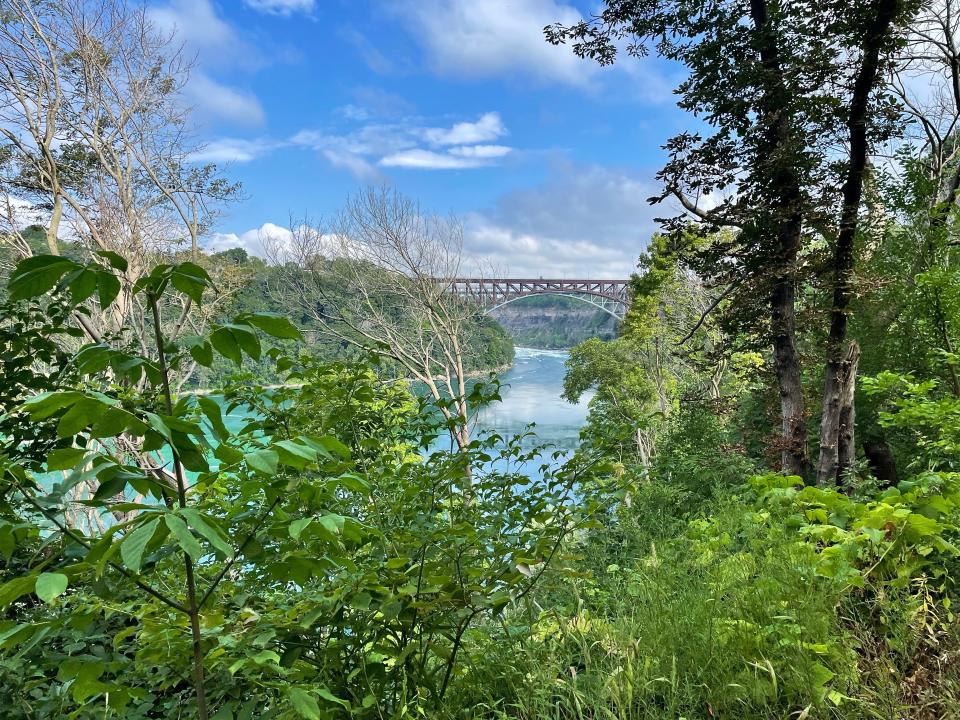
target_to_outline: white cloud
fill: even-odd
[[[205,243],[205,248],[210,252],[218,252],[234,248],[242,248],[252,255],[265,256],[267,247],[271,245],[288,246],[292,240],[293,234],[290,229],[267,221],[261,226],[239,234],[235,233],[213,233]]]
[[[372,115],[379,116],[409,116],[414,113],[415,107],[411,102],[399,95],[374,86],[361,86],[354,89],[352,93],[357,104],[366,110]]]
[[[243,62],[252,61],[255,50],[244,43],[234,28],[227,22],[217,15],[216,9],[210,0],[171,0],[167,3],[152,5],[148,10],[149,19],[163,32],[175,34],[177,40],[199,55],[199,60],[204,67],[223,66],[230,67],[238,61]]]
[[[242,163],[249,162],[278,147],[281,144],[270,140],[252,139],[224,138],[210,142],[190,156],[191,161],[201,163],[225,163],[229,162]]]
[[[576,166],[568,164],[555,167],[550,181],[537,186],[507,193],[492,209],[470,213],[465,216],[464,271],[468,273],[491,268],[514,277],[625,278],[635,269],[636,260],[657,228],[653,217],[669,212],[649,205],[645,199],[657,191],[654,183],[619,170],[600,166]],[[272,222],[242,233],[222,233],[213,235],[205,245],[212,252],[240,246],[252,254],[263,256],[265,242],[281,250],[291,242],[291,231]]]
[[[391,154],[381,159],[378,164],[387,167],[396,167],[420,169],[458,169],[479,167],[487,163],[481,158],[461,157],[420,148],[416,148]]]
[[[377,182],[382,180],[382,175],[373,165],[361,156],[350,152],[332,149],[325,149],[320,152],[332,166],[346,170],[357,179],[366,182]]]
[[[354,28],[345,28],[341,30],[341,35],[353,45],[362,59],[373,72],[379,75],[395,75],[398,71],[398,58],[394,55],[388,56],[382,52],[380,48],[363,34]],[[399,64],[404,65],[403,61],[399,59]]]
[[[459,122],[448,128],[427,128],[423,130],[423,136],[429,143],[437,145],[459,145],[492,141],[504,135],[507,131],[498,112],[488,112],[475,122]]]
[[[374,156],[379,157],[412,147],[416,144],[416,140],[408,127],[397,124],[370,124],[346,133],[339,133],[308,129],[297,133],[290,139],[294,144],[306,146],[319,151],[331,149],[363,156]]]
[[[152,6],[148,10],[149,19],[163,32],[172,34],[177,42],[182,43],[187,51],[196,55],[197,62],[185,91],[185,97],[201,119],[225,119],[243,125],[258,125],[264,123],[265,113],[259,101],[253,93],[234,87],[216,76],[257,69],[265,61],[257,48],[244,41],[233,27],[219,16],[211,0],[170,0],[166,3]]]
[[[384,178],[376,166],[431,170],[476,168],[491,165],[512,152],[514,148],[497,144],[456,144],[452,143],[479,142],[506,134],[506,129],[497,113],[487,113],[475,122],[459,122],[447,128],[427,127],[414,123],[369,123],[346,133],[305,128],[285,140],[226,138],[215,139],[189,158],[196,162],[249,162],[271,151],[290,146],[305,147],[317,152],[333,167],[345,170],[363,182],[380,182]]]
[[[502,157],[512,152],[513,148],[501,145],[473,145],[454,147],[449,149],[450,154],[462,157],[490,159]]]
[[[320,152],[334,166],[346,169],[358,178],[366,180],[377,178],[375,165],[416,169],[467,169],[489,165],[512,152],[509,146],[490,144],[467,144],[485,142],[507,134],[507,130],[497,112],[483,114],[477,121],[458,122],[449,127],[426,127],[416,123],[371,123],[346,133],[339,133],[308,129],[296,133],[289,141],[294,144],[309,147]]]
[[[555,167],[549,183],[508,193],[490,210],[467,215],[465,247],[471,259],[479,265],[496,267],[515,276],[626,278],[635,266],[636,258],[657,228],[654,217],[665,214],[664,208],[651,207],[645,200],[658,190],[655,184],[618,170],[599,166],[575,166],[567,164]]]
[[[576,57],[569,47],[551,45],[544,40],[543,27],[558,22],[569,25],[582,20],[580,12],[571,5],[552,0],[400,0],[395,7],[414,38],[426,51],[429,63],[437,74],[473,77],[526,74],[538,79],[584,86],[599,69],[596,64]]]
[[[251,93],[232,88],[213,79],[201,72],[195,70],[185,90],[185,97],[202,117],[226,119],[247,126],[260,126],[265,120],[265,111],[256,96]]]
[[[315,9],[315,0],[244,0],[245,4],[257,11],[283,16],[289,16],[297,12],[310,13]]]

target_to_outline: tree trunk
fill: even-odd
[[[838,442],[837,473],[837,481],[838,485],[853,469],[855,460],[855,425],[856,421],[855,404],[855,396],[856,380],[860,355],[860,348],[857,341],[851,342],[842,367]]]
[[[881,46],[890,32],[893,20],[900,7],[900,0],[878,0],[875,5],[876,13],[864,38],[862,61],[854,84],[847,124],[849,135],[849,162],[845,181],[842,188],[842,204],[839,228],[833,256],[833,299],[826,355],[820,439],[820,456],[818,462],[816,479],[819,486],[836,480],[837,473],[841,388],[844,358],[843,353],[854,286],[855,241],[859,223],[859,210],[862,198],[868,151],[867,124],[870,96],[877,82]]]
[[[806,444],[807,432],[800,364],[795,343],[795,280],[789,275],[777,279],[771,299],[771,325],[775,365],[781,404],[781,470],[787,474],[807,477],[809,466]]]
[[[767,77],[761,104],[757,111],[763,117],[767,127],[766,144],[769,158],[780,160],[772,162],[769,171],[769,183],[773,193],[771,205],[773,222],[766,230],[776,234],[770,270],[773,276],[770,300],[770,326],[776,372],[781,401],[781,470],[787,474],[805,477],[809,470],[806,445],[807,433],[800,363],[795,336],[795,307],[797,259],[802,239],[803,197],[791,152],[792,118],[786,111],[788,95],[779,56],[778,39],[770,21],[767,0],[750,0],[750,8],[760,60]]]
[[[54,194],[53,204],[50,221],[46,236],[46,240],[49,252],[53,255],[59,255],[58,233],[62,217],[63,206],[62,199],[59,193]]]
[[[817,482],[821,485],[831,482],[839,484],[844,473],[852,467],[855,451],[854,425],[855,421],[854,396],[856,375],[860,353],[859,345],[853,340],[838,367],[835,375],[825,381],[825,388],[829,389],[830,395],[825,395],[823,403],[819,457],[817,471]]]

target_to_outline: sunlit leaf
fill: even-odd
[[[53,573],[43,572],[36,578],[35,589],[36,595],[43,601],[49,604],[66,590],[68,585],[68,577],[61,573]]]
[[[124,537],[120,547],[121,557],[125,566],[134,572],[139,572],[142,565],[143,556],[147,546],[157,530],[159,523],[159,518],[154,518],[140,526]]]

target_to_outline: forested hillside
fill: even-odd
[[[241,248],[208,255],[210,270],[219,277],[237,277],[236,288],[222,312],[222,319],[244,312],[269,312],[282,314],[291,319],[304,334],[303,346],[317,359],[330,362],[357,360],[365,355],[364,351],[324,332],[314,315],[305,308],[298,309],[299,302],[291,296],[289,274],[302,272],[296,267],[278,268],[248,254]],[[513,358],[513,341],[495,320],[473,311],[464,333],[465,339],[466,370],[481,376],[510,365]],[[222,384],[225,374],[232,371],[229,362],[218,361],[210,370],[199,367],[194,384],[205,387],[215,387]],[[258,379],[270,383],[276,382],[279,378],[269,362],[244,364]],[[387,376],[404,376],[403,368],[394,364],[381,367],[381,373]],[[332,293],[343,293],[341,288],[333,288]]]

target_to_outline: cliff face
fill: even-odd
[[[568,348],[591,337],[610,339],[616,336],[617,321],[606,313],[596,310],[585,304],[564,298],[550,298],[554,301],[546,305],[547,298],[537,299],[541,301],[533,306],[522,301],[514,302],[495,311],[490,314],[508,333],[517,345],[548,349],[561,349]]]

